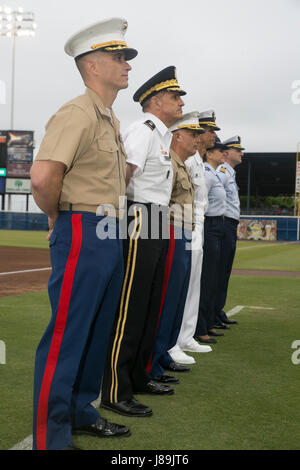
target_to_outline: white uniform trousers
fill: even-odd
[[[191,271],[188,292],[186,300],[182,323],[179,335],[175,346],[168,352],[170,353],[178,351],[189,345],[193,339],[197,323],[200,297],[201,272],[202,268],[204,232],[204,220],[195,224],[195,228],[192,234],[192,241],[191,246],[192,250],[191,257]]]

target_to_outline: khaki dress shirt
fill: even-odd
[[[87,87],[85,94],[74,99],[62,106],[46,125],[46,133],[40,147],[36,160],[50,160],[62,162],[66,165],[59,205],[60,210],[67,210],[71,203],[73,210],[87,210],[95,213],[99,204],[108,204],[119,210],[119,196],[124,196],[126,187],[125,179],[126,167],[126,156],[120,133],[120,127],[119,122],[111,110],[106,109],[97,93]]]
[[[169,150],[174,172],[173,175],[173,186],[170,204],[170,220],[171,224],[192,230],[194,223],[194,188],[188,169],[185,164],[173,150]]]

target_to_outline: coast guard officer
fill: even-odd
[[[46,133],[31,171],[33,194],[37,205],[48,215],[50,232],[50,248],[52,271],[48,288],[53,315],[37,349],[35,366],[34,391],[33,448],[39,450],[74,450],[72,434],[85,434],[101,437],[127,437],[130,433],[127,427],[108,423],[90,403],[98,398],[108,341],[123,281],[123,265],[122,242],[117,238],[99,239],[96,234],[97,223],[105,217],[96,215],[97,208],[102,204],[111,204],[118,214],[120,196],[125,196],[125,152],[120,138],[119,123],[111,108],[119,90],[127,88],[130,66],[126,61],[135,57],[138,51],[128,47],[125,41],[127,22],[121,18],[112,18],[93,25],[72,36],[65,46],[65,52],[75,58],[76,64],[87,88],[85,93],[62,106],[46,125]],[[119,221],[113,217],[111,221],[118,233]]]
[[[176,67],[169,66],[156,74],[144,83],[134,94],[133,100],[141,104],[144,116],[130,125],[123,135],[127,157],[127,177],[128,183],[127,192],[129,211],[129,240],[124,240],[124,255],[126,270],[121,299],[110,341],[102,386],[102,407],[123,415],[145,417],[152,415],[152,409],[135,400],[134,393],[140,393],[167,395],[175,393],[171,387],[154,382],[146,369],[153,347],[155,331],[160,304],[165,262],[165,253],[168,235],[168,207],[172,190],[173,169],[169,153],[172,135],[168,128],[182,116],[182,108],[184,104],[181,97],[187,93],[181,89],[176,77]]]
[[[215,339],[208,336],[223,336],[223,333],[216,332],[214,328],[215,322],[215,305],[219,284],[220,269],[221,243],[224,233],[224,216],[226,204],[226,195],[224,187],[216,172],[218,165],[224,162],[223,152],[226,147],[221,143],[219,138],[216,138],[215,144],[211,148],[207,149],[204,156],[205,160],[205,177],[208,195],[208,207],[205,214],[204,231],[203,263],[202,267],[200,297],[199,312],[195,334],[195,338],[199,341],[205,343],[216,343]]]
[[[221,261],[222,275],[219,294],[216,306],[216,318],[217,322],[216,326],[224,324],[237,324],[236,320],[229,319],[223,309],[225,305],[226,301],[229,280],[236,250],[237,232],[237,228],[240,217],[240,210],[239,189],[236,182],[236,174],[235,167],[241,163],[244,149],[241,144],[241,140],[240,136],[233,136],[222,143],[227,147],[224,153],[225,162],[218,167],[217,172],[218,176],[223,184],[226,192],[226,205],[224,227],[224,236],[221,247]]]
[[[178,383],[178,379],[165,373],[165,369],[177,372],[185,372],[190,371],[187,367],[176,363],[172,356],[172,349],[176,344],[181,325],[189,282],[191,262],[191,238],[194,225],[194,189],[188,169],[185,164],[185,160],[196,152],[200,135],[203,131],[199,125],[198,119],[199,113],[194,112],[186,114],[169,129],[173,132],[173,136],[170,153],[174,170],[173,186],[170,204],[171,215],[170,220],[170,237],[165,268],[164,283],[158,325],[153,353],[149,366],[153,379],[165,383]]]

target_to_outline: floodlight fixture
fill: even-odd
[[[35,37],[36,26],[34,12],[26,11],[21,7],[15,9],[5,6],[0,6],[0,37],[7,37],[12,39],[12,63],[11,86],[11,123],[10,127],[13,131],[14,121],[14,94],[15,72],[15,53],[16,37]]]

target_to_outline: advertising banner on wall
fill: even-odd
[[[277,220],[249,220],[243,219],[245,220],[241,220],[238,226],[237,231],[238,240],[258,240],[275,241],[277,238]]]
[[[32,147],[33,149],[33,142],[34,144],[33,137],[33,131],[7,131],[7,144],[9,147],[12,146],[17,146]]]
[[[6,178],[6,193],[23,194],[31,194],[31,181],[30,179],[10,178]]]
[[[18,163],[7,163],[7,174],[6,172],[7,177],[16,178],[29,178],[30,176],[30,171],[32,164],[33,163],[27,162],[22,162]]]
[[[22,162],[32,162],[33,160],[33,149],[24,147],[7,147],[7,162],[13,163]]]

